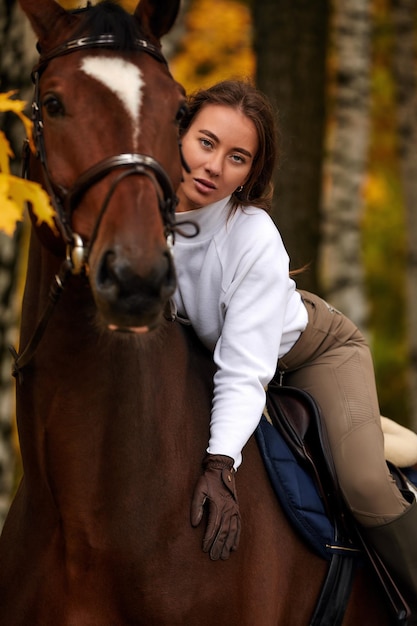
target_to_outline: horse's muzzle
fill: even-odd
[[[90,277],[91,284],[99,315],[107,327],[114,330],[141,332],[151,329],[159,322],[162,313],[167,302],[174,292],[176,287],[176,276],[171,253],[166,248],[146,271],[139,271],[137,259],[121,252],[110,250],[103,254],[98,263],[96,271]]]

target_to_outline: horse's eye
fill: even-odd
[[[52,117],[55,117],[64,115],[64,108],[63,104],[58,97],[53,95],[49,95],[44,98],[43,103],[44,108],[48,115]]]
[[[179,108],[176,115],[175,119],[177,123],[180,123],[184,117],[187,113],[188,112],[188,108],[186,104],[184,102]]]

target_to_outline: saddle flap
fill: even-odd
[[[336,474],[326,432],[316,403],[309,393],[299,388],[278,385],[273,382],[268,386],[266,403],[270,420],[274,426],[281,434],[293,452],[302,464],[306,465],[313,474],[320,494],[331,519],[336,511],[340,512],[345,510],[345,506],[342,502]]]

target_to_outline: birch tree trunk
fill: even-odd
[[[407,313],[409,350],[410,358],[409,381],[411,412],[411,427],[417,431],[417,148],[417,110],[416,61],[415,28],[417,13],[416,0],[391,0],[392,16],[395,36],[394,41],[393,70],[396,89],[398,120],[398,145],[406,212],[407,240],[408,247],[406,272],[407,286]]]
[[[364,274],[361,247],[360,222],[363,206],[362,191],[366,170],[370,130],[371,25],[370,0],[334,0],[335,11],[331,30],[336,59],[334,107],[332,117],[334,124],[330,132],[328,155],[325,171],[324,198],[322,224],[321,273],[325,296],[336,308],[341,310],[357,324],[362,330],[366,330],[368,314],[364,289]]]
[[[259,88],[267,94],[275,105],[278,112],[280,155],[280,164],[275,176],[275,187],[273,215],[292,260],[292,269],[311,263],[309,270],[297,277],[299,285],[312,291],[318,291],[317,256],[319,241],[319,213],[321,202],[323,150],[325,130],[325,97],[327,40],[329,0],[252,0],[252,11],[254,26],[254,46],[257,58],[256,81]]]
[[[13,443],[12,430],[14,411],[14,386],[11,374],[11,360],[7,345],[12,344],[16,345],[18,321],[20,306],[16,296],[16,288],[20,254],[19,247],[22,229],[18,229],[14,238],[10,238],[0,233],[0,530],[2,526],[9,507],[14,478],[15,451]],[[17,89],[19,98],[26,100],[30,98],[31,91],[30,80],[30,71],[36,57],[33,36],[26,19],[18,8],[16,0],[0,0],[0,87],[2,91]],[[2,125],[16,155],[20,153],[24,133],[21,123],[10,115],[4,117]],[[11,165],[15,175],[21,171],[18,157]]]

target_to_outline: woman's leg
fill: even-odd
[[[362,525],[366,536],[396,579],[411,609],[412,615],[409,624],[417,624],[417,504],[414,498],[410,504],[402,495],[389,473],[384,456],[384,446],[372,359],[369,349],[362,335],[351,322],[340,313],[315,296],[304,294],[304,298],[309,314],[308,327],[292,350],[279,361],[278,370],[285,373],[284,384],[299,387],[309,392],[318,404],[327,433],[341,490],[358,523]]]
[[[364,338],[351,321],[315,295],[301,292],[309,315],[308,326],[292,350],[279,361],[278,370],[285,372],[284,383],[307,390],[317,402],[327,431],[341,490],[356,519],[365,527],[383,524],[398,516],[408,508],[408,504],[398,489],[389,472],[384,457],[384,443],[371,354]]]
[[[397,487],[389,472],[384,456],[384,444],[371,357],[365,342],[359,334],[343,345],[336,344],[312,362],[286,375],[286,383],[304,389],[311,394],[318,404],[327,433],[340,486],[345,499],[358,522],[365,527],[376,526],[388,522],[401,514],[408,508],[408,504]]]

